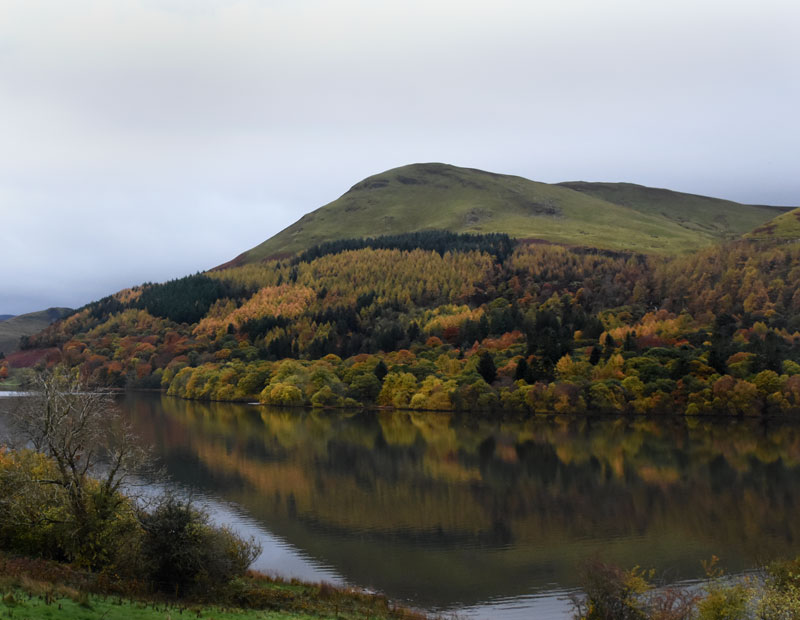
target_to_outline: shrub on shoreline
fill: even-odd
[[[719,566],[718,558],[713,557],[711,561],[703,563],[708,578],[701,585],[675,586],[659,586],[653,580],[653,571],[643,571],[637,567],[628,570],[594,559],[586,562],[579,571],[582,592],[573,598],[573,617],[577,620],[796,620],[800,615],[800,559],[775,562],[763,568],[761,574],[742,577],[726,576]]]

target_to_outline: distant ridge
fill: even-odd
[[[735,237],[755,219],[762,217],[768,219],[792,208],[761,205],[746,205],[727,200],[627,183],[608,183],[566,182],[559,185],[623,206],[642,212],[657,213],[687,229],[716,236],[722,239]]]
[[[39,332],[54,322],[71,313],[72,309],[55,307],[40,311],[11,317],[0,321],[0,350],[5,356],[18,351],[20,339],[24,336],[30,336]]]
[[[459,233],[504,233],[516,238],[528,238],[568,244],[647,253],[675,254],[693,250],[742,235],[772,219],[786,208],[746,204],[624,183],[600,183],[572,182],[557,184],[540,183],[520,177],[437,163],[419,163],[389,170],[358,182],[338,199],[310,213],[263,243],[245,252],[222,267],[290,255],[328,241],[433,230],[443,230]]]

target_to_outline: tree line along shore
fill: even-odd
[[[786,415],[800,413],[800,247],[794,244],[742,240],[711,247],[692,255],[668,257],[514,241],[503,235],[424,234],[328,243],[292,257],[215,270],[160,284],[145,284],[91,303],[25,341],[23,350],[0,362],[0,370],[14,386],[24,386],[30,368],[64,364],[77,370],[89,386],[160,390],[184,398],[227,401],[246,400],[276,405],[536,413],[649,413]]]

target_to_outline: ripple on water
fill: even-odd
[[[460,618],[466,618],[477,620],[487,620],[501,618],[505,620],[528,620],[532,618],[539,620],[564,620],[572,617],[572,605],[570,596],[574,591],[555,588],[553,590],[541,592],[534,594],[511,597],[504,597],[492,600],[476,605],[437,610],[439,613],[447,614],[451,613]]]

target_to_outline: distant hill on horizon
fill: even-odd
[[[72,312],[70,308],[53,307],[48,309],[16,316],[2,315],[8,317],[0,321],[0,352],[7,356],[19,350],[19,341],[24,336],[31,336],[41,331],[51,324]]]
[[[568,182],[556,184],[540,183],[520,177],[437,163],[421,163],[396,168],[371,176],[356,184],[338,199],[305,215],[295,223],[222,267],[289,255],[328,241],[433,230],[444,230],[459,233],[505,233],[515,238],[543,240],[558,243],[646,253],[675,254],[695,250],[718,242],[738,238],[792,208],[742,204],[726,200],[625,183]]]
[[[12,318],[17,315],[6,314],[2,314],[4,315],[0,315],[0,322],[2,322]]]

